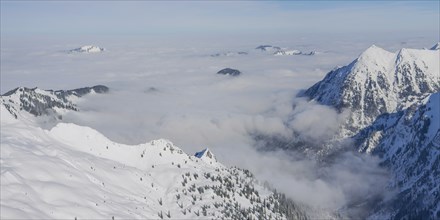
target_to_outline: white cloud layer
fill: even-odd
[[[386,172],[379,168],[377,159],[350,153],[341,155],[324,169],[317,162],[297,155],[287,155],[283,152],[260,153],[254,149],[254,141],[249,134],[256,132],[268,135],[278,135],[289,138],[295,130],[309,139],[325,139],[331,137],[344,117],[332,109],[294,97],[298,90],[306,88],[322,78],[324,74],[338,65],[346,65],[373,42],[394,51],[404,43],[408,46],[420,47],[434,44],[429,38],[397,38],[374,42],[355,37],[335,40],[331,44],[316,36],[279,38],[268,42],[258,37],[235,40],[213,39],[208,41],[189,39],[166,40],[162,39],[116,39],[99,39],[94,42],[107,49],[103,54],[65,54],[66,50],[90,43],[91,39],[49,40],[2,39],[1,58],[1,77],[2,93],[17,86],[40,87],[44,89],[68,89],[99,84],[107,85],[112,89],[108,95],[90,95],[78,104],[82,111],[67,114],[63,120],[92,127],[118,142],[136,144],[159,138],[169,139],[189,153],[208,147],[227,165],[236,165],[248,169],[297,201],[333,210],[349,205],[360,198],[381,193],[387,178]],[[265,43],[307,51],[316,50],[323,53],[313,56],[287,56],[277,57],[261,54],[252,48]],[[242,75],[236,78],[215,74],[225,66],[242,70]],[[230,57],[212,57],[208,55],[228,51],[249,51],[250,55]],[[294,102],[297,108],[292,109]]]

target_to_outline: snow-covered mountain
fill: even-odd
[[[81,47],[69,50],[69,52],[74,53],[99,53],[105,51],[105,48],[97,47],[99,46],[89,45],[84,45],[86,46],[81,46]]]
[[[355,147],[361,152],[379,156],[383,166],[388,168],[391,172],[392,177],[389,186],[391,192],[396,190],[397,194],[381,202],[370,214],[370,219],[435,219],[440,217],[440,92],[439,53],[435,50],[402,49],[396,53],[386,51],[376,46],[371,46],[350,64],[332,71],[321,81],[317,83],[302,94],[322,104],[334,107],[340,111],[349,110],[350,115],[342,128],[338,139],[343,138],[352,139]],[[327,147],[338,148],[327,143]]]
[[[422,104],[417,103],[406,109],[395,113],[387,114],[381,116],[370,126],[363,130],[358,134],[354,138],[360,151],[381,156],[384,165],[388,166],[392,171],[393,177],[389,187],[399,190],[397,196],[394,198],[381,204],[372,217],[373,218],[401,219],[405,218],[412,219],[435,219],[440,217],[440,113],[440,93],[434,93],[422,101]]]
[[[231,57],[242,56],[252,54],[262,54],[274,56],[283,56],[302,55],[311,56],[317,54],[317,52],[315,51],[306,52],[299,50],[295,49],[283,48],[278,46],[266,45],[260,45],[253,50],[243,51],[231,51],[215,53],[209,56],[214,57]]]
[[[346,137],[356,134],[361,129],[369,125],[381,114],[395,112],[404,109],[413,104],[422,100],[432,93],[440,90],[439,69],[439,55],[438,51],[429,50],[407,49],[402,49],[396,53],[392,53],[373,45],[361,54],[358,58],[348,65],[334,70],[328,73],[323,80],[317,83],[307,90],[302,94],[322,104],[332,106],[339,110],[348,109],[351,111],[341,136]]]
[[[33,88],[19,87],[8,92],[0,96],[1,103],[5,108],[8,111],[17,119],[23,111],[27,112],[35,116],[48,115],[52,115],[57,117],[61,117],[62,113],[68,110],[79,111],[75,103],[79,98],[85,95],[95,93],[107,93],[109,90],[108,86],[98,85],[97,86],[80,88],[71,90],[60,90],[56,91],[50,90],[44,90],[37,88]]]

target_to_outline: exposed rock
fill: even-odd
[[[225,68],[217,72],[217,74],[229,75],[234,76],[238,76],[242,73],[239,70],[230,68]]]

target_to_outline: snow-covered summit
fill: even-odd
[[[437,51],[412,49],[402,49],[396,53],[392,53],[374,45],[363,52],[358,58],[348,65],[329,72],[324,79],[312,86],[302,94],[322,104],[333,106],[339,110],[349,109],[351,112],[346,123],[344,136],[349,136],[354,134],[361,129],[371,124],[376,117],[384,113],[391,113],[407,107],[414,103],[423,99],[433,92],[439,91],[440,87],[439,72],[439,54]]]
[[[377,67],[388,67],[390,63],[395,55],[395,54],[375,45],[372,45],[359,55],[359,56],[355,61],[355,65],[357,65],[357,68],[365,67],[364,68],[379,66]]]
[[[105,51],[105,49],[97,46],[91,45],[84,45],[86,46],[81,46],[81,47],[70,50],[70,52],[87,53],[97,53]]]

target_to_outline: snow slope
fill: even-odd
[[[209,218],[240,219],[258,218],[269,219],[306,219],[306,213],[297,205],[283,195],[275,192],[256,180],[249,171],[233,167],[228,168],[217,162],[213,153],[206,149],[196,157],[187,154],[167,140],[161,139],[134,146],[115,143],[93,129],[72,124],[60,123],[48,131],[40,128],[31,121],[18,120],[6,109],[5,105],[1,105],[1,213],[1,218],[40,219],[110,219],[114,217],[118,219],[205,219]]]
[[[392,170],[393,176],[390,187],[398,190],[398,195],[393,199],[382,204],[378,212],[373,215],[372,218],[387,218],[400,219],[404,218],[415,219],[434,219],[440,217],[440,128],[440,93],[435,93],[423,100],[421,104],[415,104],[409,108],[398,112],[381,116],[370,126],[363,130],[355,137],[360,147],[360,151],[380,155],[383,160],[383,164],[387,166]]]

